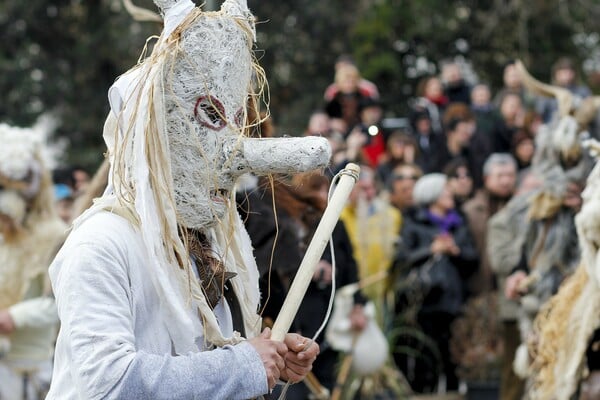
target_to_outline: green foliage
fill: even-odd
[[[76,1],[58,0],[49,2],[44,0],[30,0],[26,2],[14,0],[0,2],[0,30],[4,31],[3,43],[0,49],[0,90],[6,95],[0,105],[0,121],[22,126],[32,124],[41,112],[53,112],[62,122],[55,136],[68,138],[70,145],[69,157],[66,162],[76,163],[92,169],[98,166],[101,161],[104,148],[101,135],[104,120],[108,111],[107,90],[116,77],[135,64],[146,39],[152,32],[159,32],[159,26],[134,22],[121,8],[120,2],[115,0]]]
[[[593,36],[600,11],[596,0],[561,1],[557,0],[442,0],[373,0],[283,1],[249,0],[249,5],[259,19],[257,51],[270,83],[272,112],[279,134],[298,135],[304,129],[310,112],[323,106],[323,90],[333,80],[335,59],[341,54],[352,54],[364,76],[378,84],[389,115],[402,116],[419,77],[429,68],[434,73],[440,60],[459,56],[471,62],[478,77],[496,88],[500,86],[502,63],[517,57],[524,59],[533,75],[547,81],[551,65],[559,56],[568,55],[579,61],[592,57],[600,59],[598,41]],[[99,165],[104,150],[101,133],[108,106],[106,91],[115,78],[135,64],[148,36],[161,32],[159,24],[134,22],[124,10],[120,0],[5,0],[0,3],[0,27],[3,37],[0,53],[0,89],[4,95],[0,108],[0,121],[28,126],[43,112],[52,111],[63,121],[56,135],[68,138],[70,143],[69,162],[81,163],[90,168]],[[155,10],[151,0],[135,0],[136,5]]]

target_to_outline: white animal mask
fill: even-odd
[[[41,142],[38,134],[31,129],[12,127],[6,124],[0,124],[0,171],[0,213],[9,217],[16,226],[23,225],[25,218],[25,213],[28,202],[40,192],[41,177],[40,152]]]
[[[165,29],[175,29],[170,37],[180,35],[178,45],[171,51],[162,69],[164,98],[164,124],[167,134],[175,200],[179,224],[193,228],[206,228],[220,221],[230,205],[232,190],[236,179],[244,173],[250,171],[260,174],[281,172],[286,173],[308,170],[326,166],[330,157],[329,145],[324,138],[253,139],[242,137],[246,116],[246,107],[249,95],[252,91],[252,75],[255,70],[251,51],[254,34],[254,20],[244,1],[226,0],[218,13],[199,13],[198,9],[189,10],[189,1],[159,2],[165,16]],[[112,108],[119,107],[138,78],[126,76],[115,85],[121,93]],[[183,20],[176,29],[171,19]]]

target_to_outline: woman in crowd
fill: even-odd
[[[434,341],[440,356],[441,365],[439,369],[433,368],[416,359],[414,375],[415,379],[411,384],[414,390],[420,392],[429,392],[436,389],[440,375],[445,375],[447,390],[456,390],[458,386],[458,379],[455,372],[455,365],[451,359],[449,350],[450,326],[460,312],[464,301],[465,281],[473,272],[477,265],[477,253],[465,222],[455,208],[455,203],[445,175],[433,172],[424,176],[417,181],[413,193],[415,202],[419,208],[414,216],[406,218],[402,231],[402,240],[396,259],[396,266],[406,271],[415,271],[409,277],[414,276],[421,290],[422,302],[417,314],[417,320],[423,331]]]

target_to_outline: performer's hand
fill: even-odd
[[[260,356],[267,375],[267,377],[269,388],[273,388],[277,382],[281,375],[281,371],[285,369],[286,365],[284,358],[288,350],[285,344],[278,341],[270,340],[271,334],[270,328],[265,328],[259,336],[248,340],[249,343],[253,346]]]
[[[8,310],[0,310],[0,333],[3,334],[10,334],[15,331],[15,326],[14,321]]]
[[[319,348],[318,344],[303,336],[293,333],[287,333],[283,341],[289,350],[285,357],[285,367],[281,372],[281,379],[295,383],[300,381],[312,370],[312,365],[319,353]]]
[[[511,275],[506,279],[504,292],[507,299],[515,300],[519,298],[521,294],[521,283],[527,278],[527,274],[522,271],[517,271]]]

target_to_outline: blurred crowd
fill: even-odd
[[[402,374],[408,392],[434,393],[464,390],[471,382],[487,380],[499,383],[501,399],[523,399],[528,379],[513,366],[518,348],[526,342],[535,314],[579,262],[574,216],[581,207],[585,176],[569,176],[565,190],[558,194],[560,201],[548,213],[537,209],[540,191],[552,184],[552,174],[532,168],[539,151],[538,131],[557,119],[557,99],[538,96],[526,89],[515,63],[505,64],[502,89],[494,90],[484,82],[466,82],[459,62],[442,62],[439,74],[423,77],[409,103],[408,126],[393,128],[385,127],[386,105],[381,102],[380,89],[364,78],[351,58],[342,55],[335,66],[334,82],[324,90],[323,105],[308,117],[304,134],[326,137],[332,146],[332,161],[326,172],[262,178],[246,175],[239,181],[236,201],[253,244],[261,278],[262,311],[266,326],[273,323],[327,204],[331,180],[350,162],[360,165],[361,173],[332,236],[332,250],[326,248],[292,328],[305,336],[316,335],[322,351],[314,366],[314,380],[334,394],[346,377],[338,370],[346,350],[337,342],[336,327],[320,328],[328,312],[333,283],[337,288],[359,282],[359,289],[352,293],[349,312],[340,322],[351,335],[365,331],[372,322],[389,338],[390,359],[387,364]],[[90,200],[84,198],[94,172],[73,166],[52,171],[56,210],[65,223],[71,223]],[[592,93],[577,81],[577,67],[568,59],[559,59],[552,67],[552,84],[583,98]],[[309,386],[292,384],[287,399],[309,398]],[[269,138],[278,134],[268,118],[254,134]],[[467,350],[484,348],[480,353]]]

